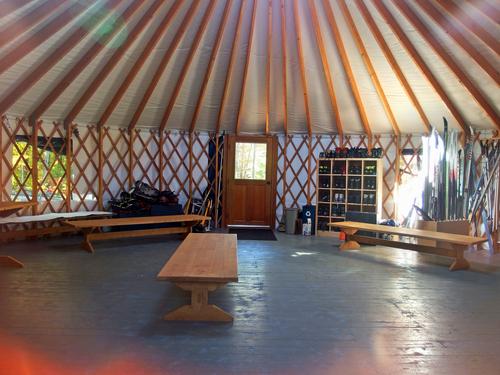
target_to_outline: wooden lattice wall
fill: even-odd
[[[214,168],[215,175],[220,176],[223,140],[213,134],[147,130],[143,129],[126,130],[103,127],[71,125],[68,129],[59,123],[41,123],[29,124],[28,120],[3,117],[1,122],[0,143],[2,154],[0,165],[1,184],[0,189],[0,200],[29,200],[36,193],[39,204],[32,209],[35,213],[104,209],[109,200],[118,196],[122,190],[128,190],[137,179],[163,190],[169,188],[178,193],[181,203],[185,203],[190,195],[200,199],[207,189],[221,200],[222,192],[218,189],[219,179],[209,181],[209,167]],[[319,153],[337,147],[368,147],[369,139],[362,135],[347,135],[341,139],[336,135],[283,135],[278,137],[277,190],[277,221],[282,217],[284,207],[299,207],[309,202],[316,204],[316,166]],[[411,173],[411,160],[416,157],[421,146],[421,135],[405,135],[398,137],[391,135],[375,135],[371,141],[371,146],[382,148],[384,161],[383,214],[384,218],[396,218],[398,213],[395,201],[400,170]],[[65,150],[64,177],[55,178],[51,168],[54,161],[49,162],[43,158],[44,150],[55,150],[54,139],[60,140],[56,147]],[[476,134],[475,159],[479,168],[479,139],[492,134]],[[24,165],[27,173],[21,177],[13,175],[13,168]],[[413,155],[399,158],[402,149],[413,149]],[[30,146],[35,144],[35,139],[44,140],[35,153]],[[15,140],[20,138],[27,140],[26,145],[20,146]],[[13,166],[13,151],[21,156]],[[209,149],[210,145],[217,151],[210,158]],[[32,192],[28,187],[31,178],[34,182]],[[62,152],[55,152],[57,160],[62,158]],[[51,189],[46,188],[46,181],[50,182]],[[29,214],[28,209],[21,214]],[[220,215],[215,220],[220,223]],[[66,147],[70,142],[72,147]]]

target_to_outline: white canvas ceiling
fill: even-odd
[[[239,133],[266,133],[266,113],[269,113],[269,133],[283,133],[305,133],[310,129],[313,133],[337,133],[339,129],[328,84],[329,73],[343,131],[347,134],[366,132],[361,113],[365,111],[369,130],[375,134],[394,132],[390,112],[400,133],[423,133],[427,129],[423,118],[410,98],[409,89],[431,125],[442,128],[442,116],[447,118],[452,128],[461,129],[460,124],[480,129],[499,129],[499,18],[500,4],[492,0],[459,1],[443,0],[396,1],[390,0],[199,0],[134,1],[130,0],[2,0],[0,6],[0,112],[12,116],[36,117],[46,121],[72,121],[79,124],[97,124],[115,127],[140,127],[206,131],[235,131],[239,116]],[[376,38],[373,29],[361,11],[365,6],[409,85],[405,88]],[[400,28],[421,59],[420,64],[413,58],[395,28]],[[344,61],[328,13],[332,14],[346,53]],[[355,39],[356,33],[360,35],[361,45],[374,69],[371,73]],[[203,87],[204,93],[193,128],[191,123]],[[198,35],[199,41],[187,65],[188,57]],[[345,62],[353,72],[353,82],[347,76]],[[407,12],[412,12],[423,29],[419,28]],[[435,83],[422,68],[422,63],[427,67]],[[156,30],[171,17],[164,30]],[[389,22],[384,9],[397,24]],[[85,92],[90,86],[93,90],[83,99]],[[454,114],[450,106],[455,107],[460,119]],[[321,53],[323,47],[327,73]],[[384,96],[389,104],[384,109]],[[301,76],[301,55],[304,68]],[[309,108],[309,121],[306,112],[306,104]],[[359,90],[359,101],[354,97]],[[349,16],[355,28],[349,25]]]

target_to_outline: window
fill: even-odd
[[[235,179],[258,180],[265,180],[266,178],[267,143],[248,143],[236,142],[235,153]]]

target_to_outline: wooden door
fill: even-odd
[[[274,227],[275,215],[276,163],[277,153],[275,137],[237,136],[227,136],[225,154],[225,173],[224,226],[231,226],[237,225],[252,226]]]

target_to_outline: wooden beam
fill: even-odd
[[[411,102],[416,110],[419,114],[422,120],[427,133],[431,131],[431,124],[422,107],[408,81],[402,71],[394,56],[386,42],[380,30],[376,24],[370,12],[362,0],[356,0],[356,4],[360,12],[363,16],[377,42],[382,50],[391,67],[405,90]]]
[[[266,102],[265,125],[265,134],[268,135],[270,131],[270,98],[271,94],[270,90],[271,82],[272,50],[272,0],[268,0],[268,11],[267,40],[267,53],[266,76]]]
[[[343,134],[343,127],[339,109],[336,97],[332,78],[323,38],[319,24],[319,20],[316,7],[313,0],[308,0],[311,13],[312,21],[317,43],[320,54],[328,91],[330,99],[331,106],[335,116],[337,132],[341,137]]]
[[[1,2],[0,3],[0,19],[3,17],[8,15],[20,9],[29,3],[33,1],[34,3],[34,0],[5,0]]]
[[[484,95],[476,85],[462,69],[457,62],[454,56],[448,53],[440,41],[433,35],[431,30],[427,27],[416,12],[404,2],[391,0],[405,16],[410,23],[415,27],[423,38],[427,41],[437,54],[441,57],[443,61],[454,73],[462,84],[470,93],[479,105],[486,113],[490,118],[498,129],[500,129],[500,118],[497,113],[497,111],[486,96]],[[375,1],[380,2],[380,0]]]
[[[193,41],[192,41],[188,55],[185,61],[174,88],[160,123],[160,131],[164,130],[167,124],[171,114],[172,110],[177,98],[191,63],[197,50],[204,33],[207,25],[212,17],[216,2],[211,1],[206,9],[200,25]]]
[[[448,108],[466,134],[469,134],[469,126],[467,122],[460,111],[448,96],[434,75],[404,32],[390,12],[380,0],[372,0],[375,6],[388,24],[399,40],[403,45],[421,71]]]
[[[128,126],[129,129],[133,129],[138,121],[146,105],[154,91],[163,73],[186,30],[190,25],[200,3],[199,1],[193,1],[183,19],[180,26],[175,35],[172,41],[163,56],[158,67],[157,68],[154,75],[140,101]]]
[[[39,63],[24,77],[21,78],[13,84],[8,92],[0,102],[0,113],[6,113],[9,108],[28,90],[37,82],[71,50],[101,22],[108,13],[103,11],[106,5],[111,11],[124,0],[109,0],[93,8],[85,17],[85,22],[82,21],[79,25],[70,35],[61,42],[53,52]],[[91,18],[92,20],[92,27],[90,28],[85,26]]]
[[[255,22],[257,5],[257,0],[253,0],[252,15],[250,29],[248,37],[248,45],[247,49],[243,75],[243,79],[240,93],[240,97],[237,114],[237,120],[235,129],[235,133],[238,135],[240,130],[241,122],[241,111],[244,100],[246,83],[248,74],[248,69],[251,52],[253,41],[253,35],[255,26]]]
[[[177,0],[171,7],[159,26],[155,31],[153,35],[149,40],[124,80],[101,116],[97,123],[99,127],[104,125],[116,107],[141,68],[148,58],[154,48],[160,39],[165,33],[170,24],[179,10],[182,4],[184,4],[182,0]],[[106,74],[107,75],[114,68],[111,66]]]
[[[132,129],[128,131],[129,140],[128,138],[128,151],[129,155],[128,162],[128,178],[129,188],[133,187],[134,182],[133,175],[133,171],[135,163],[134,156],[134,144],[136,133],[137,132],[133,129]]]
[[[284,0],[280,0],[281,29],[281,41],[282,57],[282,61],[283,99],[283,122],[284,132],[286,136],[288,133],[288,129],[287,114],[288,110],[287,101],[287,71],[286,73],[287,65],[287,53],[286,38],[287,34],[286,29],[286,20],[285,5]]]
[[[336,22],[332,8],[328,0],[323,0],[323,6],[326,13],[328,22],[331,30],[334,37],[335,43],[339,52],[344,70],[348,78],[351,90],[356,103],[358,112],[365,132],[370,140],[372,137],[372,133],[364,106],[362,102],[361,97],[348,57],[338,26]]]
[[[211,76],[212,72],[220,46],[222,41],[222,37],[230,14],[230,10],[233,0],[227,0],[224,9],[222,19],[217,32],[214,45],[212,49],[211,55],[209,61],[202,83],[199,95],[195,106],[195,110],[191,121],[190,128],[189,132],[194,132],[201,107],[206,91],[207,86]]]
[[[489,76],[499,85],[500,83],[500,77],[497,69],[482,54],[478,52],[471,42],[463,34],[464,30],[458,27],[446,17],[438,10],[437,6],[428,0],[418,0],[417,3],[443,30],[460,45]],[[500,53],[500,50],[496,51]],[[496,61],[496,62],[498,66],[498,61]]]
[[[216,127],[216,134],[219,134],[221,125],[223,112],[227,98],[227,94],[229,90],[229,84],[232,74],[232,70],[236,56],[237,52],[236,45],[239,39],[241,32],[241,28],[244,11],[247,0],[241,0],[240,5],[239,14],[237,22],[236,29],[231,48],[231,54],[229,63],[225,79],[223,92],[221,100],[221,104],[219,110]]]
[[[459,22],[478,37],[481,40],[492,50],[497,54],[499,53],[500,49],[500,41],[491,34],[484,28],[482,24],[476,21],[476,19],[466,12],[459,6],[452,1],[448,0],[437,0],[440,5]]]
[[[488,17],[496,24],[500,24],[500,12],[498,8],[498,3],[496,3],[497,5],[496,6],[491,4],[487,1],[483,0],[476,0],[474,1],[470,1],[470,4],[478,10],[484,15]]]
[[[53,0],[51,1],[47,1],[34,8],[24,15],[19,18],[18,17],[14,18],[9,21],[2,24],[2,30],[0,33],[0,48],[1,48],[26,32],[39,22],[50,15],[51,13],[55,11],[62,5],[69,0]]]
[[[103,199],[104,185],[103,177],[104,161],[103,143],[104,137],[104,132],[102,127],[97,127],[98,137],[98,168],[97,172],[98,180],[98,198],[97,196],[99,210],[103,211],[104,207]]]
[[[84,92],[78,99],[64,120],[65,123],[71,123],[80,112],[89,100],[95,93],[124,55],[125,53],[157,13],[163,3],[164,4],[163,0],[156,0],[155,2],[148,10],[130,33],[124,43],[119,46],[103,67],[98,73]],[[148,42],[148,46],[151,41],[158,40],[157,31],[169,20],[168,15],[164,19]],[[176,0],[178,1],[172,6],[171,11],[179,8],[180,0]],[[163,31],[158,33],[161,37]]]
[[[0,74],[1,74],[12,66],[39,46],[49,38],[60,30],[77,16],[92,6],[92,4],[97,0],[90,0],[93,1],[89,4],[81,2],[74,2],[74,4],[56,17],[35,33],[31,35],[13,49],[3,55],[0,59]],[[98,9],[102,7],[102,5],[97,5]]]
[[[294,20],[296,36],[298,53],[299,67],[301,79],[303,90],[304,101],[306,114],[306,120],[307,130],[309,137],[312,133],[312,128],[310,112],[308,95],[307,88],[307,82],[305,72],[304,61],[301,40],[300,14],[298,10],[298,0],[293,0],[293,8]],[[309,193],[307,198],[309,203]]]
[[[106,46],[116,34],[120,31],[136,12],[145,2],[140,1],[134,1],[127,8],[120,16],[116,18],[114,24],[107,25],[113,29],[102,36],[97,36],[96,41],[78,61],[69,70],[52,90],[45,96],[43,100],[32,113],[31,116],[39,119],[43,114],[65,90],[81,73]]]
[[[389,102],[376,73],[375,69],[367,52],[361,37],[355,25],[354,21],[344,0],[339,0],[339,5],[346,21],[350,31],[367,70],[381,102],[387,117],[393,129],[394,134],[398,135],[400,134],[400,130],[390,105]]]
[[[38,177],[38,162],[39,158],[38,147],[38,135],[41,124],[41,122],[33,118],[29,118],[29,124],[32,130],[31,134],[32,158],[32,195],[31,200],[35,203],[32,207],[32,214],[34,215],[38,214],[38,192],[39,188]]]
[[[67,124],[66,127],[66,166],[65,164],[66,172],[66,198],[65,196],[66,202],[66,209],[68,213],[72,211],[71,203],[72,183],[72,176],[71,172],[72,164],[72,159],[73,157],[72,146],[73,124]],[[60,124],[57,125],[60,126]]]

